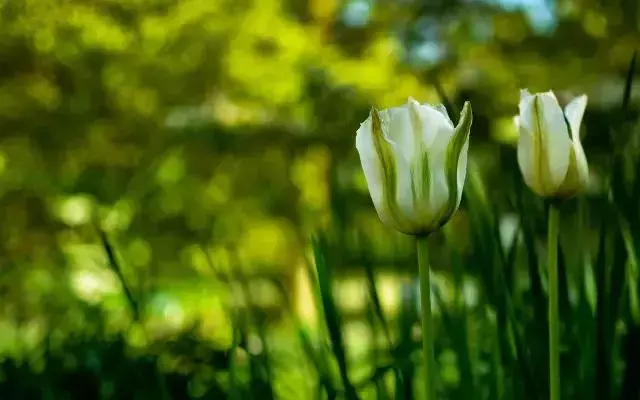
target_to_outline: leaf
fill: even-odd
[[[355,400],[359,398],[350,380],[348,373],[348,369],[339,312],[336,306],[332,288],[332,279],[331,272],[324,255],[325,249],[325,244],[322,239],[316,237],[312,241],[320,297],[322,305],[324,318],[332,345],[332,349],[337,361],[347,400]]]
[[[598,248],[598,251],[595,264],[597,301],[596,306],[596,357],[595,391],[597,399],[605,399],[610,397],[610,364],[609,349],[606,337],[607,326],[610,322],[608,316],[607,275],[607,263],[606,256],[608,227],[606,215],[602,219]]]
[[[115,252],[106,234],[103,230],[99,230],[100,240],[107,256],[108,265],[113,272],[114,272],[120,283],[124,292],[126,299],[132,313],[134,321],[140,322],[140,308],[129,285],[128,285],[116,256]]]
[[[414,286],[410,283],[404,282],[401,286],[400,312],[398,318],[398,340],[394,354],[397,365],[394,369],[395,377],[395,398],[410,400],[414,398],[414,389],[415,367],[414,362],[401,362],[404,360],[410,360],[414,350],[418,347],[414,341],[412,336],[413,328],[418,321],[417,300],[416,302]]]
[[[366,277],[368,285],[368,292],[374,314],[382,326],[389,347],[393,346],[392,345],[389,326],[384,314],[378,293],[377,288],[375,274],[375,268],[367,253],[363,253],[362,258]]]
[[[633,134],[632,124],[629,123],[631,99],[637,59],[637,51],[634,51],[627,70],[623,94],[619,114],[619,119],[616,121],[612,121],[612,129],[615,135],[614,138],[617,142],[616,154],[615,157],[618,158],[626,149]]]
[[[630,61],[626,76],[621,109],[623,113],[628,112],[630,104],[631,99],[632,85],[635,74],[636,63],[637,59],[637,50],[635,50]]]

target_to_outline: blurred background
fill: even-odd
[[[520,218],[514,195],[525,192],[527,215],[542,215],[541,235],[545,232],[543,207],[522,187],[515,157],[516,130],[513,125],[521,87],[536,91],[555,90],[562,104],[581,92],[589,96],[583,143],[594,175],[592,197],[599,197],[615,144],[610,136],[611,118],[620,111],[631,56],[640,42],[640,6],[636,0],[33,0],[0,1],[0,348],[2,398],[14,398],[225,398],[235,379],[256,382],[256,378],[233,375],[234,361],[264,355],[266,331],[279,368],[250,374],[266,374],[263,398],[315,398],[315,376],[297,343],[301,331],[313,339],[324,331],[312,270],[311,237],[321,234],[349,357],[356,357],[372,339],[369,281],[375,270],[377,305],[391,318],[402,308],[404,283],[410,285],[417,272],[412,240],[381,226],[370,200],[354,144],[355,132],[372,107],[397,106],[411,96],[422,102],[442,102],[445,94],[453,120],[464,100],[473,102],[469,185],[496,219],[496,236],[506,248],[516,240]],[[446,231],[431,238],[435,282],[446,295],[453,285],[454,255],[470,255],[469,195]],[[487,266],[462,261],[464,303],[471,307],[488,304],[476,272]],[[454,354],[444,351],[439,355],[445,386],[456,388],[464,375]],[[568,219],[572,232],[585,232],[599,225],[576,217]],[[599,241],[586,235],[566,237],[593,251]]]

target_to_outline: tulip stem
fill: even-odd
[[[436,390],[435,367],[433,339],[433,329],[431,311],[431,295],[430,272],[427,236],[416,237],[420,282],[420,290],[422,321],[422,338],[424,365],[425,400],[436,400]]]
[[[560,387],[559,332],[558,303],[558,242],[559,220],[559,212],[555,205],[551,205],[549,210],[548,225],[548,241],[547,245],[548,257],[548,317],[549,339],[549,358],[550,400],[559,400],[560,396]]]

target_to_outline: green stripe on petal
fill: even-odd
[[[383,129],[383,121],[378,111],[372,107],[371,114],[373,143],[381,165],[382,185],[382,198],[383,208],[389,213],[389,217],[396,226],[401,230],[406,229],[406,224],[402,215],[399,211],[397,201],[397,192],[398,188],[397,181],[397,171],[394,151],[391,145],[385,137]]]
[[[422,189],[420,194],[423,202],[428,202],[430,197],[430,193],[431,177],[429,164],[428,151],[422,151],[419,157],[420,161],[420,169],[418,177],[422,180]]]
[[[425,127],[425,123],[420,115],[419,106],[421,105],[414,100],[410,98],[409,107],[412,124],[414,143],[414,148],[413,150],[416,155],[411,169],[412,177],[411,182],[413,201],[415,210],[425,210],[421,203],[428,202],[430,189],[430,185],[429,162],[428,153],[424,147],[422,136]],[[418,218],[424,217],[421,214]]]
[[[537,180],[538,185],[541,195],[546,195],[549,187],[549,170],[546,139],[543,125],[544,123],[543,108],[540,97],[536,95],[533,101],[534,122],[533,143],[532,147],[534,167],[535,169],[534,176]]]

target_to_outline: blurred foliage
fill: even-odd
[[[342,393],[335,376],[360,391],[360,381],[343,372],[353,354],[339,355],[337,366],[324,348],[322,323],[307,333],[328,290],[318,293],[309,285],[310,233],[324,231],[326,259],[337,287],[331,292],[345,321],[332,320],[329,334],[336,344],[344,333],[346,352],[356,351],[364,317],[387,342],[395,337],[393,398],[410,398],[414,365],[410,362],[413,312],[402,300],[401,284],[416,274],[412,241],[382,227],[371,204],[354,148],[355,131],[372,106],[395,106],[411,95],[422,102],[439,102],[444,92],[454,106],[470,99],[474,107],[469,188],[460,213],[445,233],[432,238],[436,286],[443,288],[443,302],[474,304],[475,319],[466,320],[463,306],[441,321],[457,328],[441,344],[439,361],[458,398],[470,398],[474,384],[488,389],[483,398],[522,398],[528,379],[544,377],[544,343],[519,342],[516,327],[527,333],[544,322],[544,278],[537,279],[537,257],[545,232],[544,205],[523,188],[515,159],[513,116],[517,112],[518,89],[556,90],[562,102],[582,91],[590,96],[583,141],[595,181],[592,194],[567,205],[561,238],[568,273],[566,313],[576,307],[586,325],[566,327],[577,332],[595,331],[589,316],[604,318],[602,296],[633,298],[637,270],[624,268],[639,240],[636,116],[638,84],[627,76],[629,60],[640,43],[640,6],[637,1],[563,0],[238,0],[21,0],[0,2],[0,348],[4,355],[2,392],[30,399],[35,382],[49,382],[41,388],[46,398],[138,398],[134,396],[180,398],[258,393],[277,396],[313,398],[312,376],[316,373],[328,397]],[[617,303],[607,305],[607,332],[584,337],[585,352],[575,366],[575,382],[587,382],[592,365],[584,359],[618,352]],[[173,348],[168,342],[184,335],[194,342],[178,349],[188,368],[175,361],[164,371],[154,369]],[[606,359],[600,376],[622,377],[621,362]],[[266,350],[312,362],[281,362],[272,369]],[[603,385],[633,392],[632,380],[621,378]],[[103,229],[114,243],[110,259],[99,236]],[[625,302],[618,311],[628,323],[633,310]],[[637,333],[624,341],[637,354]],[[596,273],[613,274],[603,288]],[[278,332],[269,350],[264,334]],[[262,351],[247,352],[252,337]],[[87,384],[69,393],[69,381]],[[297,338],[305,351],[288,349]],[[228,360],[239,353],[242,368]],[[130,379],[151,385],[132,388]],[[629,85],[625,109],[621,109],[627,81]],[[607,273],[587,267],[602,263]],[[385,314],[398,322],[380,322]]]

